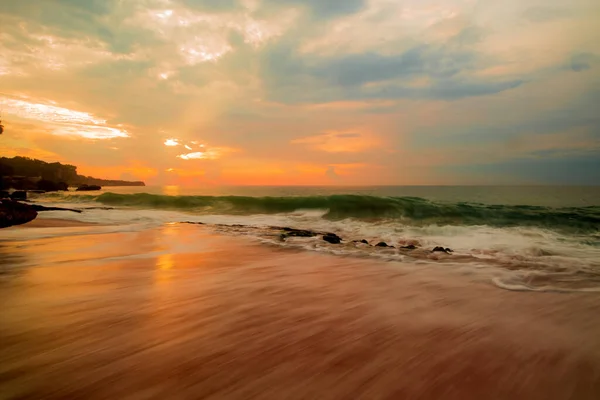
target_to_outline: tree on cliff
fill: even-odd
[[[56,182],[72,182],[76,180],[78,176],[76,167],[72,165],[67,165],[56,162],[54,163],[48,163],[43,161],[30,158],[17,156],[13,158],[8,158],[0,157],[0,164],[11,168],[14,175],[29,177],[40,177],[44,179]]]

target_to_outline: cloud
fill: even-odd
[[[381,144],[380,140],[376,135],[368,134],[364,135],[352,132],[344,133],[340,133],[333,131],[321,134],[292,140],[291,143],[298,145],[306,145],[316,150],[331,153],[355,153],[362,152],[366,150],[379,147]]]
[[[167,146],[172,147],[177,146],[179,145],[179,141],[176,139],[167,139],[166,141],[165,139],[164,145]]]
[[[600,181],[600,158],[591,156],[577,157],[572,157],[558,158],[520,159],[488,164],[476,164],[446,167],[446,171],[454,171],[463,176],[470,175],[478,177],[477,183],[489,184],[491,174],[504,176],[504,182],[514,183],[516,177],[523,183],[527,184],[568,185],[597,185]]]
[[[569,66],[572,71],[576,72],[580,72],[585,71],[591,69],[594,63],[596,63],[599,57],[593,54],[589,53],[581,53],[571,57]]]
[[[222,183],[329,183],[335,175],[346,184],[447,183],[439,165],[495,163],[500,170],[511,159],[585,157],[598,135],[594,105],[598,103],[598,45],[597,2],[579,0],[572,2],[549,1],[391,0],[129,0],[24,0],[7,2],[0,9],[2,28],[0,35],[0,86],[7,100],[2,116],[8,131],[2,136],[5,148],[24,149],[79,164],[91,173],[117,178],[126,170],[157,182],[197,184],[199,178]]]
[[[334,181],[339,179],[339,178],[338,174],[337,174],[334,166],[328,166],[325,174],[329,179],[334,180]]]
[[[99,139],[122,138],[130,136],[122,127],[112,127],[108,125],[106,120],[97,117],[89,113],[61,107],[52,102],[37,100],[26,98],[23,99],[0,96],[0,105],[7,114],[11,114],[25,120],[32,120],[44,122],[49,126],[49,131],[53,134],[60,136],[77,136],[90,139]]]
[[[176,0],[176,2],[181,4],[191,9],[206,12],[217,12],[230,11],[240,8],[240,3],[236,0]]]
[[[535,7],[532,7],[526,10],[524,14],[525,18],[533,22],[545,22],[569,17],[571,13],[570,10],[563,8],[543,6],[539,6]]]
[[[365,0],[346,0],[342,1],[336,0],[266,0],[266,4],[272,4],[292,6],[307,7],[313,16],[318,19],[336,17],[341,15],[352,14],[361,10],[366,4]]]
[[[184,160],[216,160],[221,158],[225,155],[239,151],[237,149],[226,147],[207,147],[203,145],[199,145],[195,151],[188,152],[183,154],[177,155],[177,158]],[[193,149],[188,145],[183,146],[189,150]]]
[[[262,61],[263,73],[270,99],[286,103],[307,102],[327,102],[344,100],[421,98],[440,99],[453,99],[494,94],[515,88],[524,83],[524,78],[499,76],[487,77],[476,76],[476,72],[489,67],[490,62],[482,58],[472,49],[454,45],[453,38],[444,45],[416,45],[399,54],[388,55],[369,52],[365,53],[336,56],[309,55],[291,51],[287,45],[277,45],[269,48]],[[419,80],[426,84],[414,85]]]

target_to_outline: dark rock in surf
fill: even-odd
[[[10,196],[11,199],[14,200],[27,200],[27,192],[25,191],[14,191]]]
[[[386,243],[384,242],[380,242],[376,244],[375,247],[392,247],[394,246],[390,246]]]
[[[453,251],[453,250],[449,248],[439,247],[441,246],[437,246],[432,250],[432,254],[434,252],[443,252],[447,254],[451,254]]]
[[[68,189],[68,184],[67,184],[63,182],[54,182],[49,180],[41,179],[37,184],[38,190],[42,190],[47,192],[62,191],[67,191]]]
[[[317,236],[317,233],[312,231],[295,229],[291,228],[286,228],[282,229],[287,233],[284,234],[288,237],[313,237]]]
[[[323,235],[323,240],[329,243],[334,244],[340,244],[342,240],[340,237],[334,234],[330,233]]]
[[[80,186],[75,190],[78,191],[98,191],[102,189],[102,187],[97,185],[87,185],[85,184]]]
[[[404,246],[400,247],[400,249],[413,250],[417,249],[417,247],[416,246],[411,244],[411,245]]]
[[[366,240],[365,239],[361,240],[355,240],[354,243],[360,243],[369,245],[368,244],[370,243]]]
[[[0,203],[0,228],[4,228],[12,226],[24,224],[33,220],[37,217],[37,212],[29,205],[10,200],[2,200]]]

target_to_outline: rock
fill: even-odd
[[[75,190],[78,191],[97,191],[102,189],[102,187],[97,185],[85,185],[85,184],[80,186]]]
[[[7,182],[8,186],[6,187],[11,187],[16,190],[33,190],[37,189],[37,183],[40,179],[36,178],[20,176],[11,176],[9,177],[4,177],[9,181]]]
[[[409,250],[414,250],[418,248],[416,246],[411,244],[412,245],[403,246],[399,248]]]
[[[16,225],[24,224],[33,220],[37,217],[37,212],[29,205],[10,200],[0,200],[0,228],[4,228]]]
[[[0,190],[0,199],[6,199],[10,198],[10,195],[8,191],[6,191],[2,190],[1,192]]]
[[[391,246],[390,246],[386,243],[384,242],[380,242],[376,244],[375,247],[393,247]]]
[[[63,182],[54,182],[49,180],[41,179],[37,184],[38,189],[41,190],[48,192],[59,191],[64,191],[68,190],[68,184],[67,184]]]
[[[328,233],[324,235],[323,236],[323,240],[329,243],[334,244],[340,244],[342,239],[338,236],[332,233]]]
[[[13,200],[27,200],[27,192],[22,190],[18,191],[16,191],[11,194],[10,197]]]
[[[361,240],[355,240],[354,243],[358,243],[367,244],[368,246],[369,242],[366,240],[365,239]]]
[[[449,254],[453,252],[453,250],[449,248],[439,247],[441,246],[437,246],[431,251],[434,252],[443,252],[447,254]]]
[[[286,237],[312,237],[317,236],[317,233],[312,231],[295,229],[291,228],[283,228],[283,229],[286,233],[285,232]]]

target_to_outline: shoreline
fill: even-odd
[[[340,237],[336,232],[340,232],[341,226],[323,226],[312,228],[305,226],[301,229],[264,223],[257,225],[236,223],[234,219],[218,222],[223,216],[216,216],[218,221],[204,222],[190,220],[186,214],[169,216],[180,222],[164,222],[150,226],[103,220],[99,222],[83,221],[75,219],[61,218],[61,213],[49,212],[28,223],[12,227],[12,234],[6,235],[7,239],[28,239],[26,228],[42,228],[30,237],[78,234],[96,234],[114,232],[131,227],[135,230],[160,229],[160,225],[169,226],[189,225],[201,229],[208,229],[214,234],[223,235],[232,239],[245,237],[273,248],[288,249],[378,261],[436,265],[441,268],[464,269],[466,274],[481,275],[484,279],[505,290],[520,291],[571,293],[600,293],[600,277],[592,262],[589,268],[567,268],[563,263],[572,261],[559,258],[560,252],[539,247],[524,248],[524,255],[506,253],[494,258],[494,249],[456,251],[442,245],[452,240],[440,238],[437,242],[423,245],[418,239],[401,239],[389,242],[382,241],[382,237],[365,236],[370,240],[360,239],[366,237],[346,232]],[[122,213],[126,210],[111,210],[110,213]],[[589,253],[581,257],[591,259]]]
[[[597,315],[600,297],[592,294],[511,292],[438,268],[424,266],[273,249],[242,237],[220,236],[198,226],[168,225],[143,231],[71,236],[67,242],[58,237],[4,243],[0,248],[0,267],[5,271],[0,282],[0,343],[0,392],[11,398],[84,398],[88,399],[181,398],[240,399],[252,398],[327,399],[365,398],[482,399],[597,399],[600,395],[600,325]]]
[[[97,223],[87,222],[69,219],[55,218],[44,218],[39,216],[37,218],[25,224],[15,226],[10,228],[14,229],[37,228],[53,228],[89,226],[100,226]]]

